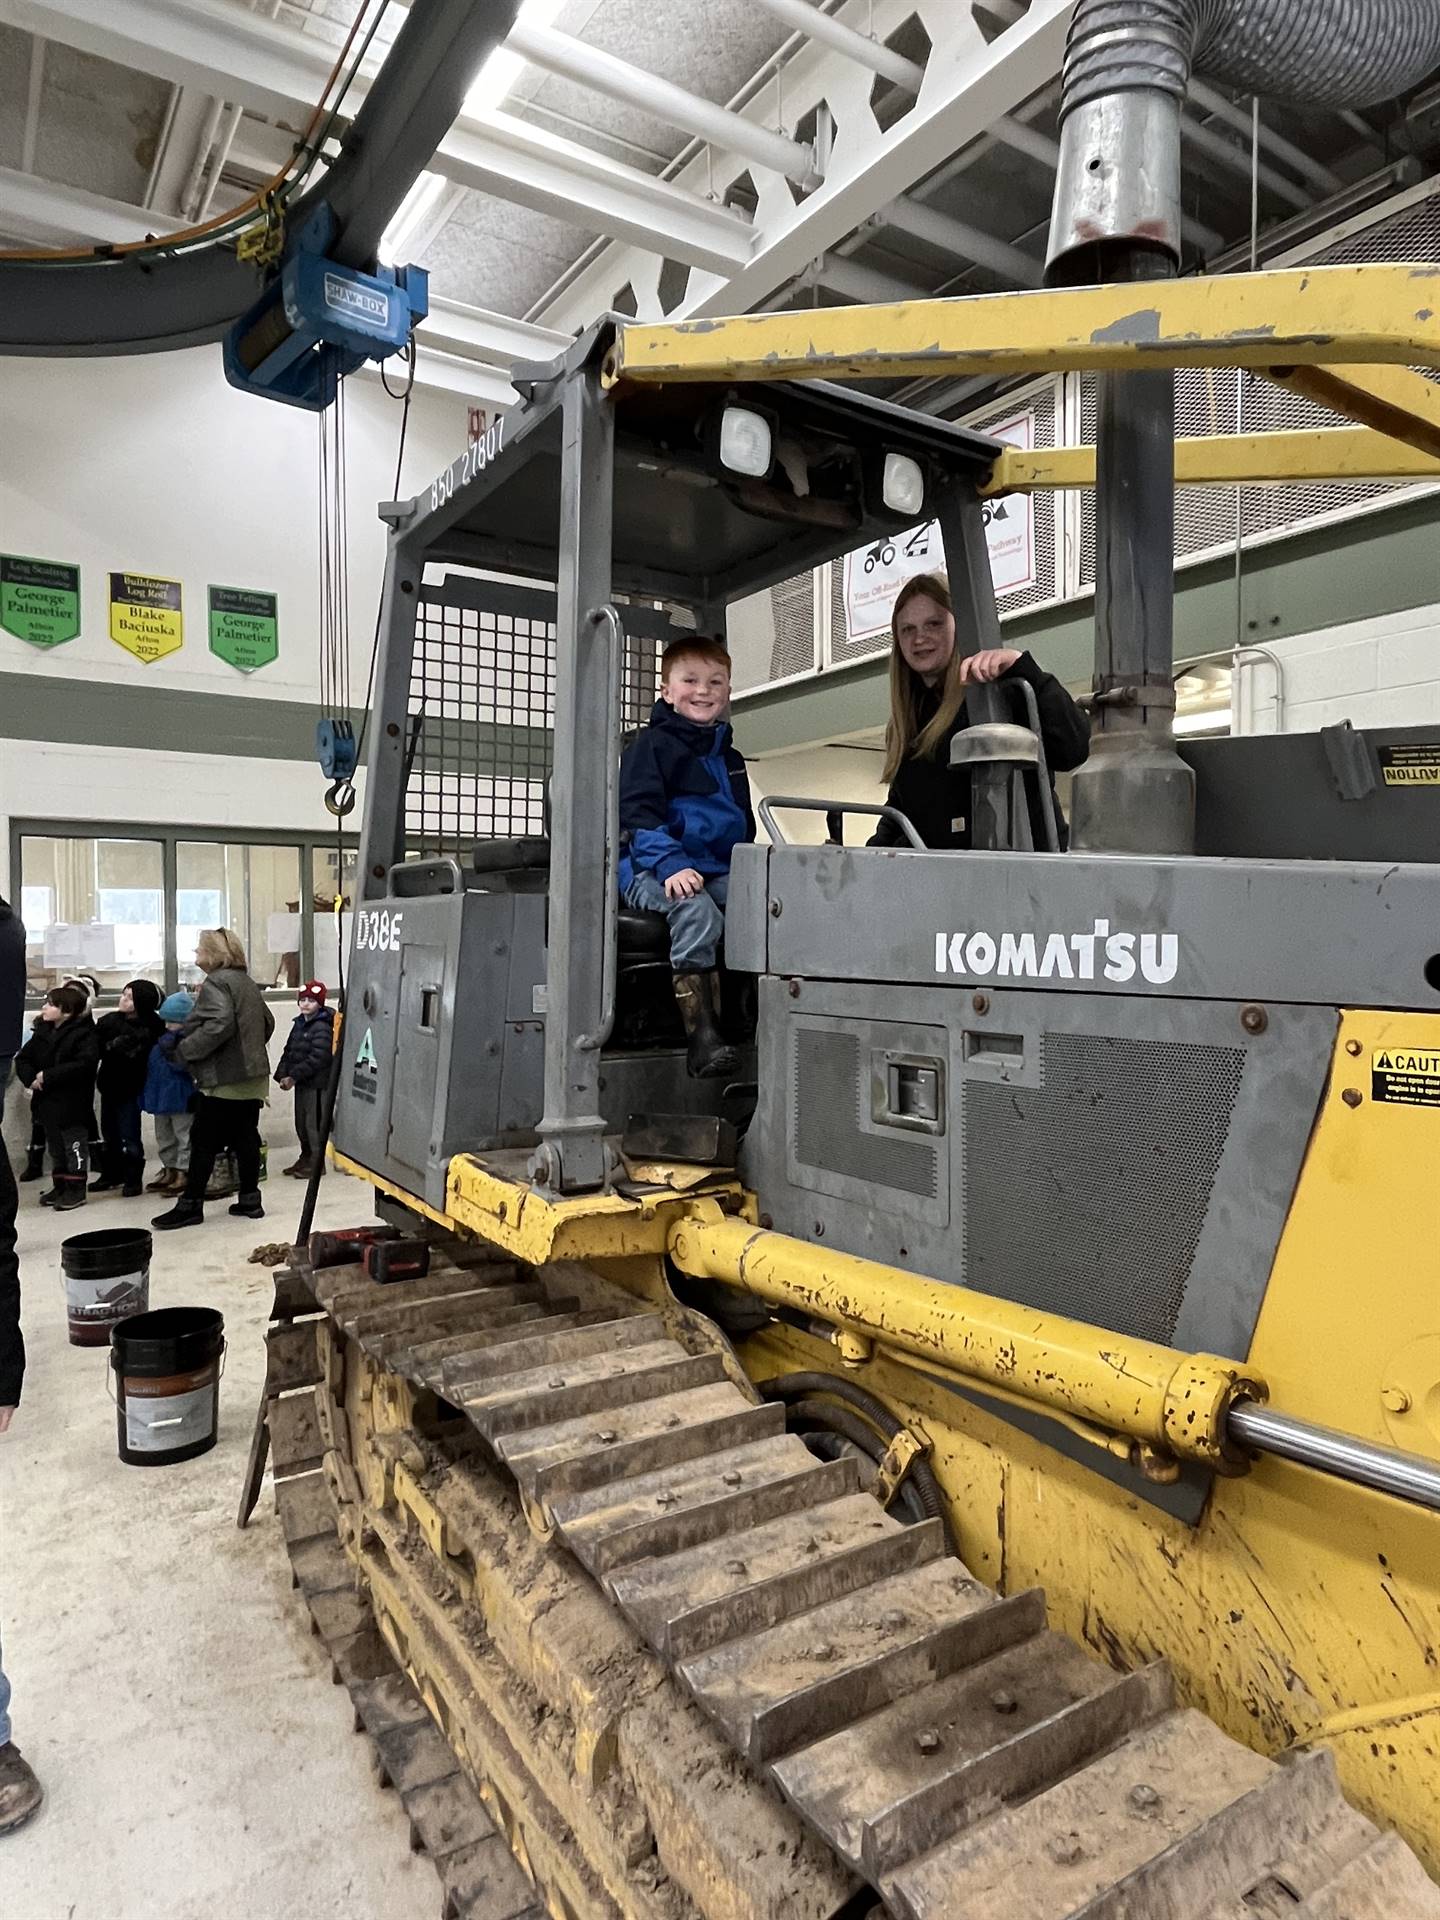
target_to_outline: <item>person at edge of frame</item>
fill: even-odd
[[[944,574],[927,572],[913,577],[900,588],[891,615],[892,644],[889,663],[890,718],[887,728],[884,774],[888,804],[909,819],[929,849],[961,850],[970,848],[969,772],[949,766],[950,741],[967,725],[966,690],[971,685],[1023,680],[1034,689],[1061,848],[1068,844],[1068,827],[1052,782],[1055,772],[1069,772],[1083,763],[1089,752],[1090,722],[1059,680],[1038,665],[1028,651],[996,647],[961,656],[957,651],[952,598]],[[897,823],[885,817],[868,844],[882,847],[908,844]],[[1045,829],[1037,794],[1030,793],[1032,844],[1045,845]]]
[[[20,1324],[20,1281],[16,1242],[18,1190],[5,1143],[0,1138],[0,1437],[6,1434],[19,1407],[25,1368],[25,1350]],[[7,901],[0,896],[0,1099],[9,1080],[12,1058],[22,1036],[26,980],[24,926]],[[11,1688],[3,1667],[3,1649],[0,1645],[0,1836],[19,1828],[39,1810],[44,1796],[39,1780],[13,1739],[10,1714]]]

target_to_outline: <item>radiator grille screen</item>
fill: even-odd
[[[938,1158],[936,1149],[924,1142],[860,1128],[865,1082],[860,1044],[854,1036],[831,1031],[802,1028],[795,1032],[793,1136],[797,1161],[846,1178],[931,1199],[937,1195]]]
[[[447,602],[429,588],[418,611],[406,730],[410,756],[405,795],[406,848],[410,857],[464,856],[478,841],[543,834],[545,830],[545,793],[552,760],[555,686],[555,629],[553,621]],[[621,724],[626,732],[645,723],[658,691],[658,650],[654,641],[626,632]]]
[[[1240,1048],[1048,1034],[1043,1043],[1040,1089],[969,1082],[965,1089],[964,1152],[969,1286],[1032,1306],[1164,1343],[1171,1341],[1240,1088],[1246,1054]]]

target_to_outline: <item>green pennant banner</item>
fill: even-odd
[[[236,669],[247,673],[272,663],[278,657],[278,602],[275,593],[211,586],[209,590],[209,642],[211,651]]]
[[[75,638],[80,630],[80,570],[78,566],[17,556],[0,555],[0,628],[37,647],[50,648]]]

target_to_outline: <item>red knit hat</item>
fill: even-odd
[[[312,980],[308,982],[300,989],[299,998],[310,998],[323,1006],[326,1002],[327,994],[326,986],[321,982]]]

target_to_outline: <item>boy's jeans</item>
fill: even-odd
[[[663,913],[669,924],[672,970],[677,973],[702,972],[716,968],[719,944],[724,932],[724,912],[728,891],[728,874],[707,879],[702,891],[688,898],[669,899],[653,871],[636,872],[624,895],[627,904],[636,910]]]

